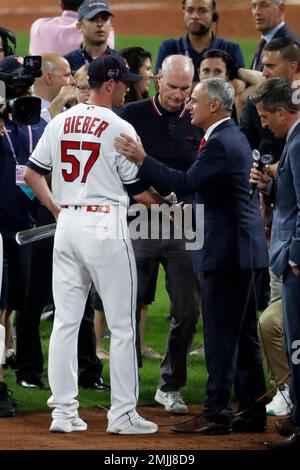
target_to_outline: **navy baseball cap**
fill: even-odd
[[[143,76],[130,72],[130,69],[126,61],[122,56],[118,55],[107,54],[102,57],[98,58],[94,60],[89,64],[88,73],[88,77],[89,81],[98,81],[103,82],[111,80],[129,82],[134,82],[142,80]]]
[[[16,74],[24,72],[23,62],[23,57],[9,56],[6,57],[0,61],[0,70],[6,73],[11,74]]]
[[[106,0],[85,0],[80,6],[78,10],[78,19],[79,21],[83,19],[91,19],[101,12],[107,13],[112,16],[113,16],[109,8],[108,3]]]

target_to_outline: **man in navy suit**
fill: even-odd
[[[263,84],[252,98],[256,106],[264,127],[268,127],[277,137],[286,137],[286,143],[279,161],[276,180],[271,180],[268,176],[266,170],[260,171],[256,168],[251,169],[251,182],[255,183],[268,195],[275,205],[273,217],[270,251],[270,268],[277,277],[283,276],[283,285],[282,292],[286,348],[291,372],[290,396],[294,405],[290,415],[285,421],[276,423],[277,431],[282,435],[294,434],[286,441],[280,444],[280,447],[300,447],[300,275],[300,163],[299,159],[300,151],[300,110],[299,91],[292,87],[291,83],[285,79],[279,78],[273,78],[268,80]]]
[[[193,125],[204,129],[205,133],[199,157],[186,173],[172,169],[146,154],[141,143],[123,134],[116,141],[116,149],[140,165],[139,175],[148,180],[161,194],[168,194],[172,188],[180,199],[189,194],[195,193],[195,203],[204,205],[204,247],[194,252],[194,267],[197,273],[203,273],[202,290],[202,301],[206,363],[209,376],[206,389],[207,398],[204,412],[188,422],[172,427],[173,431],[206,434],[228,434],[232,428],[237,431],[254,432],[264,431],[266,422],[265,405],[255,401],[266,392],[257,328],[255,293],[255,284],[262,268],[267,267],[268,261],[262,224],[256,198],[250,202],[249,193],[249,171],[252,163],[250,145],[230,117],[234,99],[234,91],[231,85],[222,78],[205,79],[194,88],[189,106]],[[233,385],[239,402],[239,412],[244,412],[233,418],[230,396]]]

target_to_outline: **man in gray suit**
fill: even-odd
[[[276,137],[286,136],[286,142],[278,166],[277,175],[274,180],[268,177],[266,168],[260,171],[256,167],[252,168],[250,182],[257,184],[258,188],[274,200],[275,207],[272,228],[270,251],[270,268],[277,277],[283,276],[283,286],[282,293],[286,347],[291,373],[291,384],[290,395],[293,403],[293,407],[290,415],[286,420],[276,423],[276,429],[282,435],[291,435],[288,439],[280,443],[280,447],[300,447],[300,275],[300,159],[300,107],[299,90],[295,89],[290,82],[282,78],[271,78],[263,84],[252,98],[264,127],[269,127]]]

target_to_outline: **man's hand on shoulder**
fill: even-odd
[[[138,136],[138,141],[128,135],[121,132],[120,136],[115,139],[115,146],[117,151],[121,154],[138,165],[142,164],[146,156],[146,153],[144,149],[141,141]]]

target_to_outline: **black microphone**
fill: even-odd
[[[273,162],[273,156],[270,154],[265,154],[261,155],[260,151],[258,149],[254,149],[252,152],[252,157],[253,159],[257,164],[256,168],[260,171],[264,168],[265,165],[270,164]],[[257,185],[256,183],[251,183],[250,186],[250,200],[252,199],[256,189]]]

